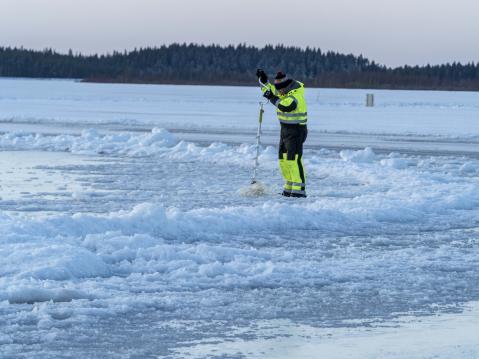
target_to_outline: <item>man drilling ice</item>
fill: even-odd
[[[304,84],[288,77],[281,71],[276,74],[274,81],[274,85],[268,82],[268,77],[262,69],[258,69],[256,74],[262,84],[263,96],[269,100],[277,109],[277,116],[281,126],[281,130],[279,146],[279,164],[284,181],[284,188],[282,195],[288,197],[306,197],[306,174],[302,163],[303,145],[307,136],[307,108],[304,96]]]

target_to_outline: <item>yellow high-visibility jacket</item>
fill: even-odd
[[[298,81],[293,80],[293,82],[286,89],[287,92],[284,95],[280,94],[272,84],[268,83],[265,86],[278,98],[275,102],[271,102],[277,107],[277,112],[278,120],[283,124],[292,124],[307,125],[307,107],[304,95],[304,84]],[[262,87],[263,92],[267,91],[266,87]]]

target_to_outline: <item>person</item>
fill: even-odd
[[[289,77],[283,72],[279,70],[274,79],[274,85],[269,83],[267,74],[262,69],[258,69],[256,73],[257,77],[264,86],[262,86],[263,96],[269,100],[277,109],[277,116],[281,126],[279,149],[279,166],[285,182],[282,195],[288,197],[306,197],[306,173],[303,164],[302,156],[303,154],[303,145],[307,136],[307,107],[304,95],[304,84]]]

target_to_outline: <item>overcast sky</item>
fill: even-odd
[[[66,52],[69,48],[86,53],[104,52],[180,42],[231,44],[246,43],[260,46],[280,43],[288,45],[319,47],[324,50],[331,50],[347,53],[361,54],[380,63],[392,66],[408,64],[479,61],[479,48],[477,38],[479,34],[479,0],[304,0],[298,1],[282,0],[63,0],[0,0],[0,46],[21,46],[38,49],[49,47]]]

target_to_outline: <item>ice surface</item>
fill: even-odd
[[[0,138],[0,357],[56,357],[67,354],[72,357],[281,357],[282,353],[314,357],[315,353],[362,353],[362,358],[385,357],[402,358],[396,349],[412,342],[408,357],[477,357],[479,350],[470,335],[456,341],[449,333],[460,324],[471,332],[477,329],[475,305],[463,314],[464,303],[478,301],[479,259],[479,159],[466,150],[452,155],[448,146],[453,143],[467,146],[479,133],[470,119],[478,113],[477,94],[423,93],[377,91],[389,99],[373,109],[362,109],[363,91],[320,90],[320,105],[314,105],[316,90],[310,92],[312,109],[322,120],[312,126],[308,141],[321,143],[323,131],[350,131],[347,138],[367,144],[361,148],[338,142],[328,150],[314,145],[305,150],[305,165],[308,172],[308,199],[296,200],[278,197],[281,187],[275,147],[267,143],[261,148],[258,178],[271,191],[260,197],[243,197],[237,190],[249,186],[254,155],[254,133],[257,104],[253,89],[201,87],[101,85],[59,81],[0,80],[0,113],[3,119]],[[402,134],[407,152],[374,148],[378,138],[372,132]],[[276,123],[270,122],[270,137],[277,137]],[[282,343],[293,352],[275,350]],[[434,339],[435,335],[446,338],[441,346]],[[437,150],[425,154],[423,144]],[[437,128],[428,123],[437,114]],[[413,142],[408,132],[412,133],[423,142]],[[384,353],[386,342],[394,349]],[[240,134],[231,134],[230,123]],[[449,121],[453,113],[458,123]]]
[[[366,328],[319,328],[286,322],[265,321],[258,324],[258,331],[262,334],[257,340],[244,340],[239,329],[236,334],[239,338],[224,342],[220,340],[201,343],[192,342],[190,347],[179,349],[174,357],[214,357],[220,351],[225,357],[242,357],[237,353],[246,353],[247,358],[258,358],[287,359],[292,358],[313,359],[318,357],[332,359],[381,358],[408,359],[420,359],[427,358],[448,359],[452,358],[475,359],[479,350],[479,344],[477,338],[477,321],[479,317],[478,305],[474,303],[459,315],[447,315],[417,318],[406,317],[387,323],[370,322]]]
[[[80,83],[71,81],[7,79],[0,79],[0,121],[7,123],[41,124],[45,125],[60,124],[83,127],[104,125],[108,128],[144,126],[174,129],[220,129],[226,131],[235,130],[256,129],[260,100],[258,88],[249,87],[176,86],[126,85]],[[307,96],[310,129],[316,131],[364,133],[440,135],[451,137],[457,136],[468,138],[479,136],[479,93],[468,92],[357,90],[308,89]],[[264,129],[277,129],[273,108],[267,106],[264,123]],[[375,92],[376,108],[365,108],[366,93]]]

